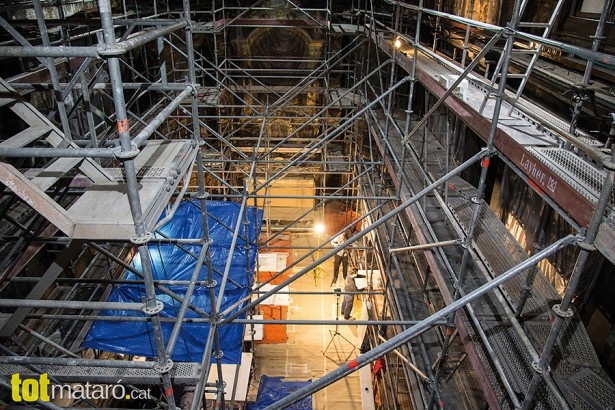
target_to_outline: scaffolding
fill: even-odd
[[[197,409],[205,407],[208,393],[221,409],[243,400],[226,389],[218,329],[229,324],[258,325],[275,322],[252,317],[267,298],[288,292],[288,287],[350,245],[363,251],[362,266],[383,272],[382,288],[360,292],[371,304],[368,319],[354,322],[367,328],[362,354],[269,407],[281,410],[383,357],[387,371],[374,383],[382,408],[432,408],[460,396],[467,407],[487,404],[495,408],[568,408],[600,406],[615,401],[615,385],[607,378],[594,354],[577,351],[589,339],[571,304],[587,259],[592,252],[612,253],[608,239],[615,230],[614,193],[615,157],[575,126],[583,98],[574,106],[575,117],[568,124],[524,99],[522,91],[543,45],[573,52],[587,61],[584,84],[589,82],[593,63],[614,67],[615,57],[597,51],[611,1],[606,1],[591,51],[549,39],[550,29],[539,35],[522,32],[526,1],[516,0],[507,28],[473,19],[474,1],[469,5],[468,18],[447,13],[441,0],[434,11],[419,1],[348,2],[342,11],[330,0],[311,10],[289,1],[240,2],[212,1],[209,10],[190,2],[81,2],[79,18],[66,18],[74,5],[33,1],[30,18],[7,5],[0,21],[9,38],[0,44],[0,57],[18,67],[18,73],[0,80],[0,108],[15,124],[4,127],[0,149],[2,259],[0,290],[13,296],[0,299],[5,314],[0,333],[5,341],[0,362],[2,387],[11,390],[9,374],[37,375],[47,371],[52,381],[146,384],[161,386],[156,405]],[[346,241],[334,248],[328,239],[305,249],[301,257],[252,289],[252,296],[233,314],[220,310],[233,252],[224,271],[215,273],[211,263],[206,208],[210,198],[238,202],[243,216],[250,205],[266,211],[259,249],[265,253],[284,234],[310,232],[316,220],[324,220],[329,203],[349,204],[360,217],[328,228],[331,238],[360,225]],[[482,200],[497,156],[568,222],[575,232],[528,256]],[[182,245],[182,239],[152,236],[185,198],[200,204],[204,236],[193,242],[203,244],[191,281],[153,280],[148,248],[158,241]],[[115,355],[82,356],[79,346],[94,320],[130,320],[100,315],[101,310],[143,311],[154,332],[156,356],[149,361],[123,360]],[[199,363],[174,363],[171,359],[183,323],[207,322],[211,328]],[[562,298],[555,292],[538,268],[539,262],[573,245],[580,249]],[[108,303],[111,286],[122,283],[125,270],[135,274],[148,293],[143,303]],[[534,45],[521,88],[506,89],[515,46]],[[461,63],[438,52],[446,23],[463,31]],[[463,132],[474,133],[483,145],[459,161],[451,149]],[[44,249],[53,249],[58,255],[42,273],[24,274],[26,266]],[[182,306],[176,318],[162,318],[155,291],[162,291]],[[210,288],[211,312],[207,314],[189,302],[196,284]],[[275,320],[277,324],[311,326],[338,325],[336,320]],[[497,48],[502,57],[490,82],[486,56]],[[242,217],[230,229],[234,245],[246,228]],[[568,356],[584,364],[581,377],[566,366]],[[470,170],[479,168],[476,187],[461,178]],[[170,285],[187,286],[184,298],[172,293]],[[288,193],[283,180],[308,188]],[[128,264],[137,254],[143,263],[141,272]],[[174,329],[165,341],[161,324],[170,322]],[[195,280],[203,265],[209,274],[203,282]],[[478,31],[484,41],[478,50],[473,38]],[[427,22],[435,24],[434,33],[423,33]],[[215,280],[223,282],[218,295],[212,290]],[[48,353],[38,357],[36,350],[42,343]],[[53,333],[61,326],[65,334],[58,340]],[[58,408],[40,399],[37,406]]]

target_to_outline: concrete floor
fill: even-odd
[[[255,371],[248,399],[256,397],[260,375],[282,376],[288,380],[299,381],[314,380],[332,371],[358,355],[357,326],[346,320],[340,315],[339,335],[335,335],[336,326],[302,325],[287,325],[288,341],[283,344],[257,344],[254,355]],[[330,409],[349,410],[362,408],[359,376],[356,372],[318,392],[313,395],[313,409]],[[288,318],[302,320],[336,319],[336,295],[292,295],[288,312]],[[321,265],[322,269],[320,276],[316,280],[311,272],[306,274],[291,285],[291,291],[309,291],[332,292],[330,285],[332,277],[333,263],[332,258]],[[310,235],[298,234],[293,236],[293,246],[316,246],[316,240]],[[359,318],[361,310],[360,302],[355,300],[353,316]],[[308,258],[293,269],[297,272],[314,259]],[[299,259],[305,250],[293,251],[293,260]],[[342,284],[341,271],[338,283]],[[326,351],[327,345],[333,340]],[[341,296],[339,303],[341,307]]]

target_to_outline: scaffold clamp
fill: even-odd
[[[162,363],[158,363],[153,366],[153,369],[159,373],[162,374],[168,373],[173,368],[174,364],[172,360],[168,359],[167,360],[164,364]]]
[[[127,51],[123,48],[118,46],[99,46],[96,51],[101,58],[117,57],[120,56],[126,52]]]
[[[142,245],[147,243],[151,240],[152,236],[152,232],[148,232],[144,234],[135,234],[131,235],[130,240],[133,244],[138,245]]]
[[[218,314],[212,315],[209,316],[208,320],[211,326],[214,326],[219,324],[221,320],[221,316],[218,312]]]
[[[596,250],[596,247],[593,245],[583,240],[576,243],[577,246],[581,249],[588,252],[592,252]]]
[[[561,308],[561,304],[555,304],[552,308],[556,315],[562,318],[568,318],[572,317],[574,313],[572,309],[570,308],[566,310],[562,310]]]
[[[116,158],[121,160],[125,160],[135,158],[139,153],[140,152],[138,148],[135,143],[131,142],[131,149],[128,151],[123,151],[121,147],[114,148],[113,151],[112,151]]]
[[[149,315],[153,315],[157,314],[163,310],[164,306],[162,302],[158,300],[156,300],[156,305],[153,307],[148,306],[147,302],[143,305],[142,310],[145,313]]]
[[[531,366],[534,371],[539,374],[543,374],[546,370],[546,372],[550,372],[550,368],[547,364],[547,366],[543,366],[541,365],[539,360],[534,360],[533,362],[532,360]]]

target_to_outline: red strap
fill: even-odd
[[[128,132],[129,130],[128,120],[126,119],[122,120],[118,120],[117,122],[118,133]]]

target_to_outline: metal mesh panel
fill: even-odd
[[[499,400],[504,401],[502,408],[510,408],[505,405],[510,406],[511,403],[507,400],[507,396],[499,380],[486,351],[478,335],[474,331],[473,326],[470,322],[467,317],[463,316],[462,318],[468,333],[469,337],[472,341],[478,356],[483,364],[483,366],[491,387]]]
[[[585,401],[585,400],[578,392],[573,389],[569,389],[568,391],[570,396],[572,400],[574,400],[575,405],[575,409],[582,410],[595,410],[595,408]]]
[[[615,388],[600,377],[596,373],[589,369],[582,369],[566,379],[566,383],[573,392],[584,400],[591,408],[598,409],[615,409]]]
[[[532,375],[530,364],[532,359],[514,330],[511,326],[500,322],[492,321],[483,321],[481,324],[489,338],[498,357],[502,364],[507,377],[515,391],[520,392],[524,392],[527,388]]]
[[[615,394],[615,387],[608,379],[597,374],[585,366],[600,368],[600,364],[594,351],[591,347],[591,343],[577,315],[566,320],[555,345],[550,363],[553,372],[562,379],[566,379],[566,384],[569,388],[567,393],[575,393],[568,396],[575,402],[576,408],[608,408],[601,405],[597,407],[593,403],[600,403],[605,394],[610,397],[611,403],[615,403],[615,398],[611,395]],[[527,332],[538,351],[542,351],[545,344],[551,328],[551,322],[546,321],[529,321],[524,323]],[[589,378],[577,383],[576,379],[580,377],[579,373],[586,374],[591,373]],[[586,380],[591,380],[592,385]],[[608,393],[603,393],[604,389]]]
[[[85,382],[116,383],[120,380],[124,383],[139,384],[155,384],[160,382],[160,374],[153,369],[117,368],[97,367],[75,366],[41,365],[41,367],[52,376],[64,382]],[[193,384],[198,381],[200,370],[200,364],[196,363],[176,363],[170,373],[171,377],[176,384]],[[19,373],[25,376],[37,376],[40,374],[25,366],[8,364],[0,364],[0,374],[8,376],[15,373]]]
[[[543,350],[551,329],[551,324],[550,320],[533,320],[531,321],[526,321],[523,325],[529,338],[539,355]],[[558,338],[552,350],[551,357],[549,361],[549,365],[552,371],[560,377],[565,377],[570,374],[571,368],[567,363],[566,360],[562,360],[565,356],[565,355],[560,342],[560,338]]]
[[[526,330],[527,334],[531,337],[533,344],[538,352],[540,352],[544,346],[551,328],[551,323],[547,320],[533,320],[531,321],[526,321],[523,325]]]
[[[524,99],[523,98],[522,102],[525,107],[535,114],[545,119],[549,122],[558,127],[564,130],[569,129],[569,124],[557,117]],[[526,119],[530,122],[534,123],[529,117],[517,110],[514,110],[515,113],[521,117]]]
[[[527,254],[490,210],[485,202],[481,202],[481,208],[475,231],[475,242],[477,249],[483,260],[494,276],[498,275],[510,269],[527,258]],[[451,209],[463,227],[467,232],[470,223],[472,210],[468,202],[460,198],[448,198]],[[511,304],[516,307],[519,301],[519,296],[525,284],[527,272],[523,272],[501,286]],[[545,312],[545,300],[533,292],[524,306],[524,312],[531,312],[534,316]]]
[[[505,323],[492,320],[482,320],[481,324],[486,333],[493,348],[514,391],[523,394],[527,391],[533,374],[530,364],[532,360],[531,356],[513,328],[509,325]],[[537,409],[559,409],[560,407],[556,399],[550,392],[542,382],[535,396],[532,408]],[[481,351],[481,355],[486,361],[485,353]]]
[[[158,178],[166,176],[169,172],[169,169],[165,167],[143,167],[138,170],[137,177],[140,178]],[[117,180],[122,180],[124,177],[124,168],[106,168],[106,170],[110,176]]]
[[[444,168],[446,152],[440,145],[435,145],[429,142],[425,148],[426,150],[426,165],[427,171],[436,174],[441,174]],[[422,155],[423,149],[423,127],[419,131],[414,134],[408,142],[419,157]],[[429,130],[428,132],[431,138],[433,136]]]
[[[595,147],[600,147],[604,146],[604,143],[594,138],[587,136],[577,136],[577,139],[583,142],[588,145]]]
[[[555,397],[550,392],[545,382],[541,382],[536,392],[533,403],[532,408],[535,409],[545,409],[560,410],[561,406]]]
[[[544,274],[540,274],[535,276],[533,287],[541,296],[547,300],[560,300],[561,298],[553,286],[548,280]]]
[[[591,341],[581,322],[579,317],[576,315],[565,321],[560,334],[560,339],[568,360],[573,364],[580,364],[587,366],[600,367],[600,362],[592,346]]]
[[[602,188],[606,173],[598,169],[572,152],[561,148],[547,148],[533,147],[528,149],[539,159],[553,171],[586,198],[592,202],[596,202]],[[609,202],[611,209],[615,203],[615,191],[612,191]]]
[[[569,123],[554,115],[550,112],[545,110],[522,97],[520,97],[518,101],[529,110],[535,114],[540,118],[547,120],[550,123],[562,130],[567,131],[570,127]],[[576,132],[577,138],[589,145],[598,146],[602,146],[604,144],[592,137],[584,131],[577,129]],[[542,131],[546,134],[553,136],[551,131],[543,129],[544,124],[538,124],[527,116],[527,115],[515,109],[513,113],[517,114],[520,118],[523,118],[534,125],[538,125]],[[507,94],[512,94],[508,90]]]
[[[468,199],[476,196],[477,189],[472,185],[467,182],[458,176],[453,176],[449,181],[449,185],[452,189],[449,190],[449,195],[453,195],[457,194]]]

